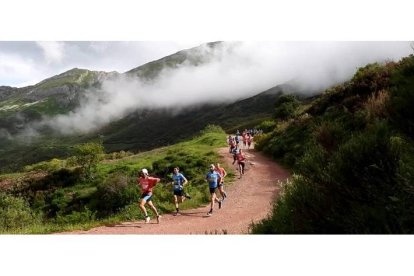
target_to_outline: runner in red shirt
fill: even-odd
[[[243,132],[242,136],[243,138],[243,144],[244,148],[247,148],[248,136],[247,132]]]
[[[140,209],[144,212],[145,218],[145,222],[149,224],[150,218],[148,215],[145,206],[146,202],[147,203],[156,215],[157,219],[157,223],[159,223],[161,217],[152,202],[152,198],[153,192],[152,194],[153,187],[161,180],[158,178],[150,177],[148,173],[148,170],[144,168],[145,169],[142,169],[137,180],[137,181],[141,187],[142,192],[140,206],[139,204]]]
[[[239,149],[239,150],[235,157],[236,157],[237,162],[240,174],[240,179],[244,173],[246,157],[245,156],[241,149]]]
[[[253,140],[253,136],[249,135],[247,137],[247,144],[249,150],[250,148]]]

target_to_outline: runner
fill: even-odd
[[[237,145],[235,139],[236,138],[232,138],[230,142],[230,147],[229,152],[232,153],[234,149]]]
[[[246,149],[247,147],[248,135],[247,131],[244,131],[242,134],[243,144],[243,148]]]
[[[173,188],[174,199],[176,210],[176,211],[173,215],[175,216],[179,214],[179,203],[183,203],[186,198],[191,199],[191,198],[188,194],[184,193],[184,191],[183,186],[187,184],[188,182],[184,175],[179,172],[179,168],[175,166],[174,171],[174,172],[172,176],[173,182],[172,180]]]
[[[218,180],[218,189],[222,197],[221,202],[223,202],[227,196],[227,194],[224,190],[224,178],[227,174],[224,168],[221,167],[219,163],[217,163],[216,166],[215,171],[219,173],[220,176]]]
[[[253,136],[251,135],[247,135],[247,147],[249,151],[251,146],[253,140]]]
[[[221,201],[217,199],[216,192],[217,186],[218,188],[218,184],[217,182],[220,176],[215,170],[215,165],[213,164],[210,165],[210,171],[207,173],[206,178],[207,183],[208,181],[210,191],[211,199],[210,211],[206,214],[209,216],[211,216],[212,215],[215,201],[217,201],[220,210],[222,202]]]
[[[152,198],[153,192],[152,194],[153,187],[161,180],[158,178],[150,177],[147,169],[143,168],[139,174],[137,181],[140,185],[142,190],[141,201],[139,206],[142,211],[144,212],[145,218],[145,222],[149,224],[150,218],[145,207],[145,204],[148,203],[148,204],[155,214],[157,219],[157,223],[159,223],[161,217],[152,202]]]
[[[236,134],[235,139],[237,146],[239,145],[240,141],[240,136],[241,138],[240,134]]]
[[[233,163],[231,164],[234,164],[235,163],[237,159],[237,155],[240,151],[239,147],[237,146],[235,146],[232,151],[233,159]]]
[[[246,157],[245,156],[241,149],[240,149],[236,156],[238,167],[240,173],[240,177],[238,178],[241,178],[244,173]]]
[[[226,140],[228,145],[230,146],[233,138],[231,137],[233,136],[229,135]]]

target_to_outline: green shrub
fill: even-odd
[[[66,209],[69,205],[72,200],[72,196],[68,193],[67,193],[62,189],[58,189],[48,194],[47,195],[45,200],[46,204],[44,208],[46,214],[48,218],[52,218],[56,217],[58,213],[63,214],[61,213],[65,213]]]
[[[279,131],[274,131],[269,137],[265,137],[259,144],[259,148],[263,148],[263,151],[269,154],[274,158],[278,160],[285,165],[289,166],[294,167],[297,161],[300,159],[311,140],[310,125],[309,123],[300,122],[296,123],[292,123],[283,130]]]
[[[200,134],[203,135],[209,133],[216,133],[225,134],[225,131],[219,126],[210,124],[208,125],[204,128],[204,129],[200,131]]]
[[[86,223],[90,223],[90,222],[95,220],[96,212],[90,210],[86,207],[85,206],[83,211],[73,211],[69,214],[63,215],[65,214],[57,214],[55,221],[59,224],[71,224]]]
[[[274,130],[276,126],[276,122],[271,120],[266,120],[262,122],[257,126],[255,127],[258,129],[262,129],[264,133],[266,133],[270,132]]]
[[[297,167],[299,174],[286,189],[284,194],[278,201],[274,208],[272,216],[252,228],[253,233],[311,233],[414,233],[414,208],[412,204],[414,197],[414,187],[411,174],[414,170],[413,151],[413,146],[403,142],[397,137],[392,136],[392,132],[385,122],[377,122],[362,132],[353,136],[339,145],[337,150],[328,155],[318,146],[311,147],[304,155]]]
[[[81,178],[81,171],[78,169],[68,170],[70,169],[61,169],[59,170],[47,175],[43,178],[32,180],[28,179],[29,185],[29,189],[34,190],[46,190],[63,187],[68,187],[73,186],[79,182]]]
[[[0,193],[0,231],[3,232],[11,231],[25,228],[33,224],[40,223],[41,219],[40,215],[33,212],[30,208],[28,204],[24,199],[11,196],[4,193]]]
[[[50,172],[56,171],[61,169],[65,168],[66,164],[66,161],[55,158],[49,161],[44,161],[33,165],[29,165],[24,167],[24,171],[28,171],[26,172],[33,171],[38,171],[38,170]]]
[[[297,109],[299,106],[299,102],[295,96],[293,95],[281,95],[277,100],[275,104],[274,118],[284,120],[294,117]]]
[[[394,63],[382,64],[376,63],[372,63],[374,64],[369,64],[364,67],[359,68],[352,79],[350,84],[351,84],[353,94],[358,94],[366,96],[374,92],[389,88],[390,82],[391,72],[395,65]]]
[[[93,197],[92,201],[93,201],[92,205],[98,212],[98,216],[104,216],[118,212],[122,208],[131,203],[139,200],[140,196],[139,188],[134,179],[130,179],[130,178],[121,173],[115,173],[108,176],[102,183],[97,186],[97,190]]]
[[[314,128],[313,134],[315,141],[325,149],[326,151],[331,152],[336,149],[341,142],[346,138],[346,131],[338,121],[323,121]]]
[[[394,125],[395,125],[401,130],[412,138],[414,138],[414,65],[414,56],[410,55],[409,57],[403,59],[400,63],[392,76],[393,87],[391,90],[390,107],[391,119]]]

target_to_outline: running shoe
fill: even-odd
[[[150,218],[148,215],[145,219],[145,223],[149,223],[150,222]]]
[[[207,214],[207,216],[212,216],[212,211],[209,211]]]
[[[159,214],[157,217],[157,222],[159,225],[161,217]]]
[[[189,194],[185,194],[185,196],[187,199],[191,199],[191,196]]]

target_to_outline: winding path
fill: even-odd
[[[215,209],[212,217],[206,215],[210,207],[209,205],[195,209],[181,211],[182,215],[176,216],[169,214],[163,214],[161,223],[157,224],[154,218],[148,225],[142,221],[126,222],[110,226],[103,226],[84,231],[76,231],[63,234],[221,234],[225,233],[230,234],[247,234],[249,230],[249,225],[253,222],[257,222],[264,218],[270,213],[274,199],[278,196],[279,192],[278,180],[286,180],[290,173],[270,159],[251,149],[250,151],[246,150],[247,163],[245,173],[241,179],[238,178],[238,173],[235,165],[232,165],[232,157],[228,152],[228,148],[220,148],[219,153],[227,168],[234,170],[236,177],[234,183],[224,186],[228,196],[221,209],[218,209],[218,204],[215,204]]]

